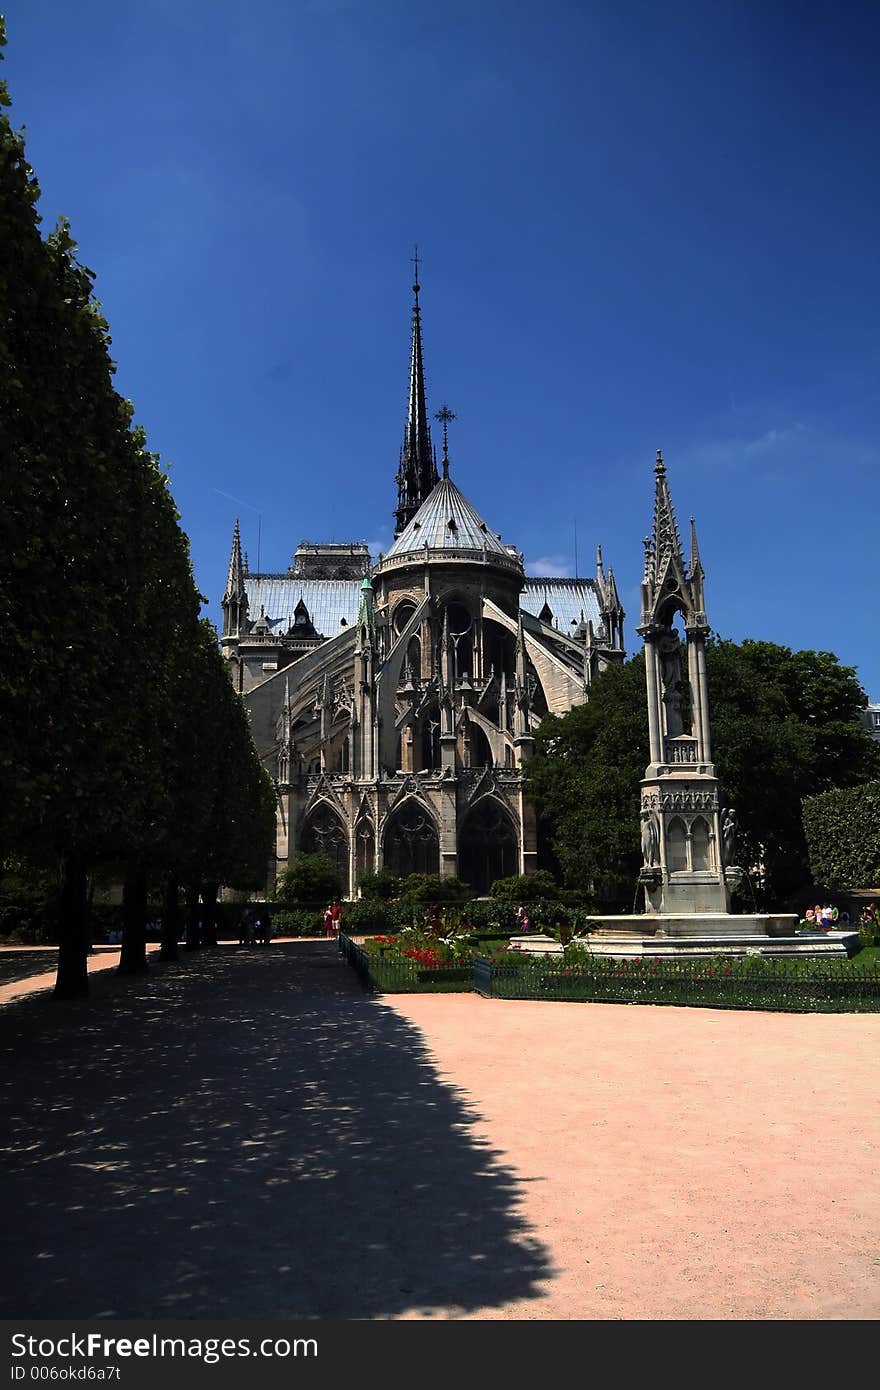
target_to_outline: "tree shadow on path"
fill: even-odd
[[[436,1073],[419,1029],[364,993],[332,943],[294,942],[253,952],[207,951],[79,1003],[59,1004],[44,997],[11,1004],[0,1013],[3,1108],[9,1140],[2,1150],[5,1288],[0,1295],[0,1316],[10,1317],[394,1317],[404,1313],[449,1316],[541,1296],[539,1284],[552,1276],[546,1253],[518,1212],[523,1185],[470,1130],[479,1118]]]

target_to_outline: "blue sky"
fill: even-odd
[[[217,619],[236,512],[255,569],[259,519],[262,568],[284,570],[300,538],[390,541],[408,368],[412,242],[419,241],[429,409],[447,399],[459,416],[451,431],[452,475],[493,527],[524,550],[531,571],[573,572],[576,523],[581,571],[590,573],[596,542],[616,569],[634,648],[643,537],[651,521],[653,452],[662,446],[681,523],[697,514],[712,625],[722,634],[835,650],[880,699],[878,638],[878,178],[880,10],[870,4],[692,3],[460,0],[89,0],[9,0],[6,76],[41,186],[45,226],[67,214],[110,321],[121,389],[167,463],[209,615]]]

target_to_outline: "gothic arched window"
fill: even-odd
[[[402,877],[415,873],[437,874],[439,870],[439,842],[437,832],[432,818],[426,809],[414,801],[407,801],[392,815],[384,834],[384,863]]]
[[[488,798],[481,801],[465,820],[459,833],[459,875],[480,895],[487,894],[496,879],[509,877],[518,873],[518,836],[511,817],[498,802]]]
[[[692,866],[694,870],[707,870],[711,867],[710,852],[710,836],[709,827],[705,819],[699,817],[694,820],[691,829]]]
[[[356,844],[356,872],[358,883],[365,874],[372,873],[375,868],[375,838],[372,823],[365,818],[358,823],[355,834]]]
[[[300,838],[300,848],[306,853],[323,853],[331,860],[338,874],[343,895],[348,896],[350,883],[349,874],[349,844],[347,831],[341,819],[329,805],[321,803],[310,813],[303,827]]]
[[[667,831],[666,841],[667,861],[667,868],[670,873],[686,871],[688,867],[687,856],[687,841],[685,825],[682,820],[676,818],[670,822]]]

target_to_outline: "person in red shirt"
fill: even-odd
[[[333,927],[333,933],[338,934],[340,928],[341,912],[341,907],[338,901],[334,901],[331,908],[331,915]]]

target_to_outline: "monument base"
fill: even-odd
[[[798,919],[795,914],[733,914],[725,912],[676,912],[629,914],[603,918],[601,924],[590,931],[591,938],[627,935],[655,938],[707,938],[758,937],[790,938],[795,936]]]
[[[785,915],[749,915],[707,914],[683,918],[637,915],[604,918],[603,924],[577,940],[579,945],[593,955],[620,958],[694,959],[717,956],[733,957],[850,958],[862,948],[857,931],[834,931],[795,935],[796,917]],[[511,937],[510,947],[526,954],[561,954],[564,948],[555,938],[541,934]]]
[[[607,919],[604,926],[583,939],[583,944],[591,954],[616,958],[696,959],[706,957],[734,957],[757,956],[771,958],[832,958],[847,959],[862,949],[858,932],[831,932],[812,935],[775,934],[759,930],[750,932],[747,924],[757,922],[760,918],[731,917],[726,922],[741,924],[738,929],[725,925],[724,932],[717,932],[716,925],[705,918],[698,918],[689,932],[676,935],[638,934],[627,926],[623,931],[614,930],[615,919]]]

